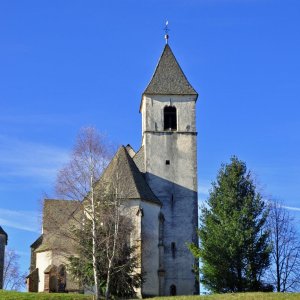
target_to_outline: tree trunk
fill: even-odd
[[[281,282],[280,265],[279,248],[279,240],[278,242],[279,236],[279,231],[278,224],[276,224],[276,235],[275,240],[276,246],[275,244],[276,250],[276,262],[275,260],[276,266],[276,271],[277,287],[276,285],[277,292],[280,292],[281,290]]]
[[[242,274],[241,269],[239,266],[237,271],[238,275],[238,281],[237,286],[238,292],[242,292]]]
[[[95,299],[98,300],[100,299],[99,291],[98,274],[97,267],[96,248],[96,233],[95,214],[95,206],[94,199],[93,180],[93,172],[91,172],[90,180],[91,182],[91,196],[92,216],[92,247],[93,267],[94,278],[95,292]]]
[[[113,242],[113,246],[111,252],[111,257],[107,259],[109,260],[107,276],[106,291],[105,295],[106,299],[107,300],[109,299],[110,289],[110,281],[111,271],[113,266],[113,262],[116,250],[118,236],[119,226],[120,216],[119,205],[118,200],[119,202],[118,195],[118,189],[116,189],[115,197],[116,197],[114,205],[115,212],[114,221],[114,227]],[[107,255],[109,255],[108,252]]]
[[[105,295],[105,299],[108,300],[110,295],[110,283],[111,267],[111,261],[109,261],[108,271],[107,275],[106,290]]]

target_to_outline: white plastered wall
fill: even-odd
[[[46,251],[42,252],[38,252],[36,255],[36,267],[38,268],[39,280],[38,288],[38,292],[43,292],[44,290],[44,272],[47,267],[52,264],[52,251]]]

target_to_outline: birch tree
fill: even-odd
[[[116,190],[109,188],[110,192],[98,194],[95,190],[96,200],[95,210],[96,220],[96,232],[97,236],[96,243],[96,260],[99,279],[100,293],[108,299],[111,295],[121,297],[133,297],[135,294],[135,289],[141,286],[141,275],[135,272],[138,265],[137,256],[135,252],[135,247],[130,244],[129,236],[133,229],[131,220],[126,209],[122,205],[123,200],[117,197]],[[92,275],[91,254],[92,242],[89,233],[92,223],[90,219],[86,218],[83,226],[75,231],[78,241],[78,256],[74,256],[70,258],[71,273],[86,286],[90,286],[93,281]]]
[[[135,255],[135,247],[131,245],[129,238],[133,228],[129,211],[124,203],[126,197],[119,186],[120,181],[118,172],[111,177],[112,181],[102,184],[106,186],[106,191],[98,194],[100,199],[97,202],[101,221],[100,225],[102,230],[98,231],[102,234],[98,244],[100,252],[106,257],[102,268],[106,271],[105,278],[105,298],[109,300],[112,290],[114,295],[123,297],[134,296],[135,292],[134,289],[140,286],[141,282],[141,278],[140,274],[136,274],[134,270],[137,266],[137,259]],[[100,187],[103,192],[105,188]]]
[[[59,173],[56,187],[57,193],[65,198],[78,200],[83,210],[83,217],[78,225],[71,228],[74,238],[77,242],[77,255],[69,257],[71,273],[85,286],[94,286],[95,298],[98,300],[102,294],[108,299],[112,293],[119,296],[133,296],[135,293],[134,289],[141,285],[141,275],[134,272],[137,265],[134,248],[128,239],[133,227],[124,202],[127,192],[124,184],[120,185],[121,177],[126,181],[126,174],[119,174],[119,165],[118,158],[114,158],[115,171],[111,173],[105,179],[101,176],[111,157],[110,148],[93,128],[86,128],[81,131],[76,142],[70,161]]]
[[[98,283],[101,288],[102,295],[108,300],[112,293],[114,296],[125,297],[133,297],[135,294],[135,289],[140,287],[142,281],[141,274],[135,271],[138,266],[138,261],[134,245],[130,241],[131,232],[134,230],[132,222],[131,211],[126,204],[128,200],[128,188],[124,182],[127,176],[121,176],[122,168],[119,164],[119,158],[115,157],[112,163],[113,167],[110,165],[102,178],[98,181],[93,190],[94,196],[94,211],[95,223],[88,216],[85,218],[83,227],[77,230],[79,249],[79,257],[71,257],[71,263],[72,273],[86,285],[91,281],[89,260],[90,258],[86,252],[90,249],[95,246],[95,253],[96,267],[99,278]],[[94,245],[86,233],[94,224],[96,237]]]
[[[95,129],[88,127],[81,130],[79,134],[71,156],[71,160],[59,173],[57,178],[56,189],[57,194],[68,199],[78,200],[83,204],[84,214],[88,216],[92,223],[91,229],[92,251],[92,260],[95,292],[95,296],[97,300],[100,298],[99,289],[99,277],[97,265],[96,245],[97,241],[95,204],[95,198],[94,187],[97,180],[99,179],[111,156],[111,152],[103,137],[99,135]]]

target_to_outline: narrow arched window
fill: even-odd
[[[164,130],[170,130],[174,131],[177,130],[177,116],[176,107],[172,106],[166,106],[164,109]]]

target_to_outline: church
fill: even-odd
[[[141,147],[136,151],[129,145],[120,147],[115,156],[104,171],[102,176],[107,178],[116,171],[121,174],[119,184],[123,185],[129,192],[125,198],[132,212],[134,228],[134,238],[140,246],[140,270],[145,275],[143,284],[137,293],[138,297],[148,297],[161,295],[190,295],[199,293],[199,288],[193,268],[195,261],[187,246],[191,242],[197,243],[198,213],[197,178],[197,142],[196,119],[196,103],[198,95],[187,79],[175,57],[168,42],[168,36],[164,48],[153,75],[141,98],[140,111],[142,118],[142,136]],[[30,273],[27,278],[28,290],[34,292],[42,292],[77,291],[79,287],[71,280],[66,264],[66,257],[72,254],[73,248],[72,242],[65,242],[57,235],[58,227],[51,220],[56,219],[60,228],[69,225],[69,216],[76,214],[78,203],[74,201],[46,199],[44,203],[43,216],[42,234],[31,246],[31,258]]]

